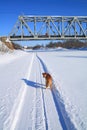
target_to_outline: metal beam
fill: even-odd
[[[87,39],[87,16],[19,16],[18,20],[15,25],[8,37],[9,37],[10,40],[48,40],[52,39],[54,40],[59,39],[57,40],[68,39],[79,39],[83,40]],[[28,34],[25,33],[28,32]],[[24,29],[25,28],[27,29]]]

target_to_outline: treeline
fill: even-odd
[[[83,48],[87,48],[87,42],[85,42],[77,40],[65,40],[67,41],[59,42],[61,41],[55,42],[50,42],[44,46],[45,45],[37,45],[29,47],[29,46],[25,49],[31,49],[35,50],[43,48],[56,48],[60,47],[70,49],[76,49]],[[20,44],[13,43],[14,50],[15,49],[23,49],[23,46],[19,45]]]
[[[67,41],[59,42],[50,42],[46,45],[45,46],[41,45],[37,45],[33,47],[30,48],[34,49],[47,48],[56,48],[60,47],[70,49],[74,48],[72,49],[86,48],[87,48],[87,42],[85,42],[77,40],[65,40]]]
[[[87,48],[87,42],[85,42],[77,40],[65,40],[67,41],[59,42],[61,41],[55,42],[50,42],[44,46],[43,44],[41,45],[37,45],[29,47],[28,45],[27,49],[31,49],[35,50],[43,48],[56,48],[60,47],[70,49],[76,49],[83,48]],[[17,49],[23,49],[23,47],[21,45],[13,43],[14,48]]]
[[[61,47],[69,49],[72,48],[79,49],[77,48],[87,47],[87,42],[83,42],[78,40],[66,40],[68,41],[60,42],[51,42],[45,46],[49,48],[54,48]]]
[[[74,40],[66,40],[64,41],[63,41],[59,42],[61,41],[53,42],[52,41],[45,45],[44,47],[43,43],[41,46],[41,44],[39,45],[31,46],[30,48],[28,45],[26,49],[33,49],[34,50],[44,48],[56,48],[60,47],[69,49],[74,48],[76,49],[81,48],[87,48],[87,39],[86,41]],[[0,37],[0,41],[6,45],[9,49],[24,49],[24,47],[17,43],[10,42],[10,43],[6,41],[7,37]]]

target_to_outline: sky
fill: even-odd
[[[9,0],[1,0],[0,3],[0,36],[6,35],[7,36],[8,36],[17,20],[19,15],[51,15],[68,16],[87,16],[87,0],[13,0],[15,1]]]

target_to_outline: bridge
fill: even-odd
[[[24,16],[19,16],[17,21],[8,37],[10,38],[8,39],[12,41],[29,40],[58,40],[75,39],[83,40],[87,39],[87,16],[28,16],[22,15]]]

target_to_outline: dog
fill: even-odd
[[[52,76],[48,73],[42,73],[43,77],[44,79],[45,77],[46,87],[46,88],[50,87],[52,90]]]

